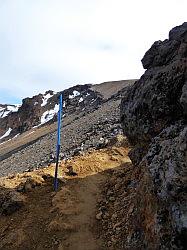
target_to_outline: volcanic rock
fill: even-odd
[[[129,89],[129,90],[123,99],[121,105],[121,119],[124,131],[133,144],[141,141],[146,141],[150,142],[152,138],[157,135],[166,127],[175,121],[180,119],[184,119],[186,112],[186,92],[187,70],[187,43],[185,42],[186,36],[184,29],[187,30],[187,23],[182,24],[184,25],[175,28],[175,33],[177,33],[177,29],[182,30],[180,40],[177,35],[177,41],[175,40],[176,36],[171,35],[169,39],[162,42],[161,41],[154,43],[150,50],[147,51],[142,61],[144,68],[148,69],[138,82],[136,82],[133,87]],[[185,53],[180,52],[182,46]],[[170,48],[172,43],[176,45],[172,45],[172,49]]]
[[[154,235],[155,241],[152,249],[185,249],[187,234],[187,210],[186,206],[187,202],[186,186],[187,180],[187,79],[187,22],[181,25],[172,29],[169,34],[169,39],[155,42],[142,59],[142,64],[146,70],[144,74],[128,91],[124,97],[121,104],[121,120],[124,133],[130,141],[134,147],[129,155],[135,165],[139,166],[142,177],[138,187],[142,200],[140,200],[138,208],[140,213],[146,241],[145,245],[150,246],[153,242],[147,230],[151,224],[152,235]],[[146,203],[150,205],[145,209]]]

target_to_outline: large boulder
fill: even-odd
[[[139,166],[144,171],[148,171],[151,184],[145,190],[153,189],[156,202],[153,211],[152,216],[154,223],[153,227],[155,234],[158,239],[156,249],[184,249],[186,243],[187,233],[187,211],[186,207],[187,201],[186,188],[187,178],[187,79],[187,22],[181,25],[172,29],[169,34],[169,40],[155,42],[152,46],[146,53],[142,60],[143,67],[147,69],[142,77],[128,91],[122,100],[121,105],[121,120],[124,133],[132,144],[134,146],[129,155],[135,165]],[[156,220],[163,211],[168,219]],[[163,232],[167,224],[167,229],[163,241]]]
[[[187,32],[187,23],[182,24],[184,25],[174,28],[170,33],[171,38],[162,42],[161,41],[154,43],[152,47],[146,53],[142,60],[144,68],[148,69],[142,77],[134,85],[123,98],[121,106],[121,119],[125,133],[134,144],[141,140],[145,141],[150,141],[152,137],[158,134],[168,125],[177,120],[185,118],[187,111],[187,101],[186,97],[187,81],[187,44],[186,40]],[[177,32],[178,29],[183,31]],[[181,34],[180,40],[179,38],[179,34]]]
[[[145,54],[142,60],[143,67],[146,69],[149,69],[157,66],[161,66],[166,65],[176,60],[186,58],[187,56],[187,51],[186,47],[187,39],[187,23],[186,21],[183,25],[173,28],[169,33],[169,38],[162,42],[163,41],[156,41],[152,46]]]

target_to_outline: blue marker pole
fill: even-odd
[[[63,100],[62,93],[59,97],[59,104],[58,119],[58,123],[57,138],[57,144],[56,159],[55,175],[54,184],[54,190],[57,191],[58,187],[58,164],[59,160],[60,146],[61,145],[60,138],[61,140],[60,136],[61,126],[61,122],[63,107]]]

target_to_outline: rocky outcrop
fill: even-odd
[[[139,166],[142,171],[142,179],[147,181],[140,181],[139,191],[142,195],[143,199],[139,203],[139,208],[144,229],[146,242],[149,245],[150,238],[148,236],[146,215],[152,222],[151,226],[156,239],[154,249],[183,249],[186,243],[187,233],[187,212],[186,207],[187,197],[186,192],[187,174],[186,170],[187,164],[187,23],[184,23],[180,26],[176,27],[170,31],[169,38],[162,42],[161,41],[155,42],[142,59],[142,63],[146,71],[139,81],[137,81],[124,97],[121,104],[121,120],[124,132],[134,147],[129,155],[135,165]],[[151,193],[151,201],[156,200],[152,204],[154,207],[149,214],[145,212],[145,203],[149,203],[150,197]],[[147,179],[144,176],[146,173],[149,177]],[[146,189],[140,186],[146,186]]]
[[[47,123],[53,122],[57,120],[58,104],[58,98],[61,92],[57,93],[50,90],[44,93],[46,94],[41,94],[28,98],[23,99],[22,104],[19,109],[14,112],[6,112],[7,116],[3,115],[2,118],[0,116],[0,141],[2,137],[3,141],[4,140],[12,137],[18,134],[20,134],[36,126],[41,126]],[[75,115],[84,109],[88,113],[95,109],[99,105],[100,105],[103,99],[101,95],[97,92],[90,89],[91,85],[78,85],[63,91],[64,99],[64,111],[66,115],[70,114],[75,113]],[[12,130],[9,136],[4,136],[8,130]],[[0,107],[5,114],[4,109]]]
[[[185,23],[178,29],[182,29],[181,33],[181,37],[179,37],[179,33],[177,27],[170,31],[170,36],[169,40],[155,42],[151,48],[146,53],[142,61],[144,68],[148,69],[141,78],[128,93],[125,98],[123,98],[121,107],[122,121],[125,133],[128,135],[132,142],[136,143],[137,141],[144,140],[150,141],[152,137],[156,135],[169,124],[179,119],[183,119],[186,114],[186,107],[187,61],[187,23]]]
[[[9,115],[10,113],[17,112],[20,106],[19,104],[17,105],[2,104],[0,104],[0,119],[1,119]]]

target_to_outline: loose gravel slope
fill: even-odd
[[[111,137],[116,134],[120,131],[119,116],[119,108],[120,100],[112,100],[105,103],[99,108],[93,112],[86,115],[80,114],[80,117],[75,117],[65,121],[63,126],[61,135],[62,137],[62,151],[64,155],[61,157],[69,157],[73,155],[78,151],[84,151],[90,148],[97,148],[101,146],[105,143],[106,139]],[[49,130],[49,133],[45,135],[41,138],[37,138],[33,141],[28,138],[31,145],[21,145],[22,149],[17,152],[15,149],[7,154],[1,155],[2,158],[7,156],[9,158],[3,159],[0,163],[0,176],[5,176],[12,173],[17,172],[22,172],[30,168],[31,169],[35,168],[40,167],[47,164],[50,159],[50,154],[55,154],[56,146],[56,124],[53,124],[53,128],[49,129],[54,129],[54,133]],[[35,132],[30,135],[33,138]]]

